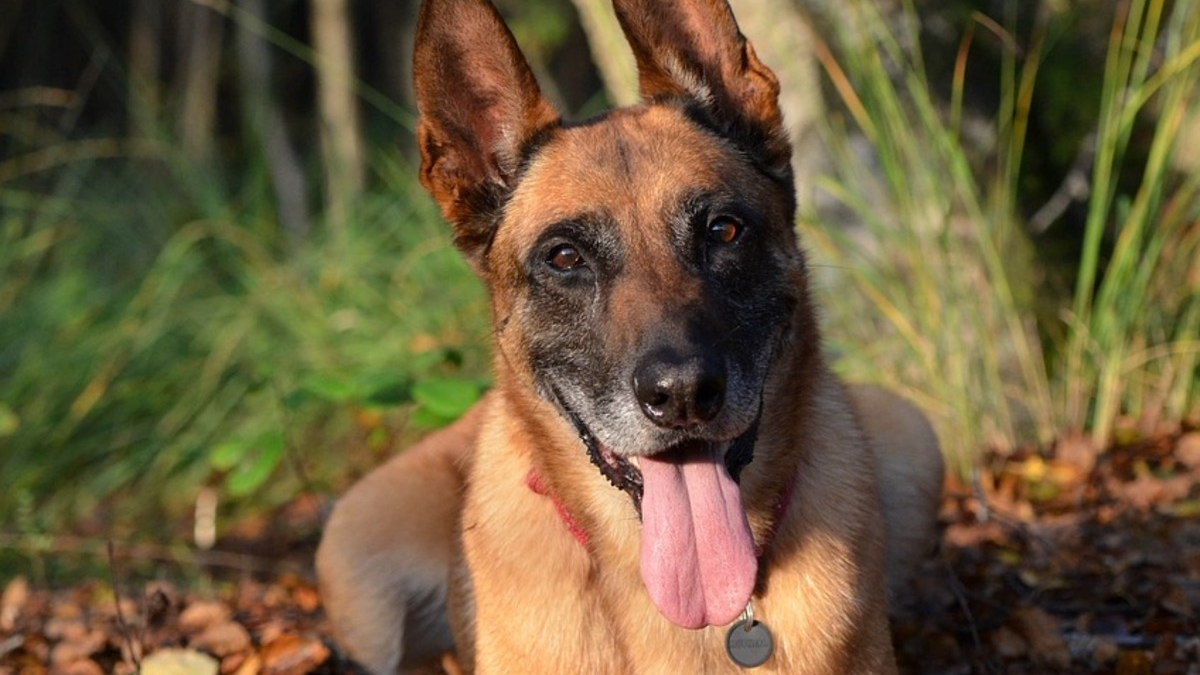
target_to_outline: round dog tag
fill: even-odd
[[[767,661],[773,652],[773,637],[765,625],[752,619],[746,619],[736,623],[730,627],[726,637],[726,646],[727,652],[732,661],[743,668],[753,668],[761,665]]]

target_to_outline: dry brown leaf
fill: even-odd
[[[233,653],[220,658],[219,671],[221,675],[231,675],[237,671],[244,663],[247,659],[251,652],[244,651]]]
[[[1111,662],[1117,658],[1120,652],[1118,645],[1113,640],[1106,638],[1101,638],[1096,640],[1091,656],[1094,661],[1101,664],[1106,664]]]
[[[1188,467],[1193,469],[1200,468],[1200,431],[1194,431],[1183,435],[1178,440],[1175,447],[1174,454],[1175,458],[1181,463]]]
[[[1121,653],[1117,660],[1117,664],[1115,670],[1115,675],[1152,675],[1153,671],[1153,661],[1150,652],[1140,651],[1126,651]]]
[[[1076,433],[1068,435],[1058,441],[1055,446],[1055,455],[1058,460],[1074,467],[1083,474],[1087,474],[1093,471],[1097,464],[1098,452],[1093,440],[1081,434]]]
[[[1200,591],[1189,592],[1178,584],[1172,583],[1166,594],[1160,601],[1161,606],[1179,616],[1190,619],[1196,617],[1196,598],[1200,595]]]
[[[273,618],[260,625],[255,629],[258,640],[260,644],[268,644],[285,635],[289,630],[288,624],[279,618]]]
[[[208,652],[218,657],[224,657],[234,653],[243,651],[251,647],[251,637],[247,631],[242,625],[232,621],[211,625],[190,641],[190,647]]]
[[[1121,497],[1130,504],[1140,510],[1149,510],[1163,499],[1163,490],[1162,481],[1147,474],[1140,474],[1132,481],[1121,484],[1118,488]]]
[[[263,671],[265,675],[303,675],[327,660],[331,654],[322,641],[288,632],[263,647],[259,654],[263,663]]]
[[[292,601],[302,610],[306,612],[313,612],[317,610],[320,605],[320,597],[318,591],[313,587],[309,585],[300,585],[292,590]]]
[[[178,620],[180,629],[189,634],[199,633],[213,625],[229,621],[231,617],[231,612],[225,604],[217,601],[201,600],[190,603],[181,613]]]
[[[1031,654],[1036,661],[1057,667],[1064,668],[1070,664],[1071,659],[1069,649],[1063,634],[1059,620],[1038,607],[1031,605],[1024,605],[1015,609],[1010,617],[1009,623],[1029,645]]]
[[[27,579],[21,575],[10,580],[6,585],[2,595],[0,595],[0,631],[9,632],[13,630],[17,619],[29,599],[30,591]]]
[[[104,670],[93,660],[89,658],[81,658],[73,661],[64,665],[56,665],[51,670],[51,675],[105,675]]]
[[[89,657],[96,653],[107,644],[108,640],[104,632],[98,629],[85,630],[81,633],[73,633],[69,638],[61,640],[50,651],[50,663],[56,666],[64,666],[76,661]]]
[[[42,631],[45,636],[52,640],[77,640],[82,638],[88,633],[88,629],[83,620],[76,618],[52,617],[44,624]]]
[[[257,655],[252,653],[246,658],[232,675],[259,675],[262,669],[262,661]]]
[[[1028,653],[1029,649],[1027,641],[1015,631],[1007,626],[1000,626],[999,628],[991,632],[988,639],[990,645],[998,655],[1006,659],[1015,659],[1023,657]]]
[[[961,547],[976,547],[986,544],[1003,544],[1008,538],[1008,534],[1004,526],[998,520],[991,520],[985,523],[962,524],[958,523],[951,524],[945,531],[943,537],[946,545]]]

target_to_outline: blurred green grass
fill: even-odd
[[[273,214],[257,195],[270,192],[261,179],[228,199],[196,198],[211,188],[188,184],[193,176],[165,156],[154,159],[111,159],[74,163],[54,175],[55,184],[40,193],[0,186],[4,216],[0,249],[0,402],[0,475],[7,477],[0,498],[0,522],[10,528],[19,503],[32,502],[42,527],[71,522],[119,504],[121,520],[133,523],[156,513],[185,514],[200,485],[217,485],[234,505],[250,501],[257,510],[278,505],[305,488],[333,492],[422,429],[432,428],[461,412],[461,391],[478,392],[486,380],[487,304],[480,286],[449,243],[449,232],[399,159],[383,157],[376,164],[384,184],[359,202],[350,228],[286,249],[273,224]]]
[[[910,4],[901,30],[888,23],[873,2],[847,3],[848,20],[838,25],[821,59],[850,119],[831,118],[823,134],[835,158],[835,171],[822,179],[821,186],[861,222],[867,236],[809,212],[800,227],[824,275],[830,339],[843,357],[838,367],[848,378],[873,380],[900,389],[930,413],[950,462],[967,473],[985,449],[1007,451],[1026,443],[1046,448],[1063,434],[1086,434],[1099,452],[1116,438],[1127,440],[1198,420],[1200,405],[1200,177],[1170,169],[1183,123],[1196,117],[1200,84],[1200,9],[1195,4],[1140,0],[1120,6],[1108,46],[1086,225],[1073,293],[1056,292],[1026,224],[1027,198],[1021,183],[1031,104],[1050,33],[1063,27],[1038,24],[1021,59],[1010,50],[1002,63],[998,111],[992,121],[996,149],[980,161],[962,136],[962,76],[970,55],[969,31],[960,50],[949,110],[939,106],[917,45],[915,11]],[[869,142],[874,168],[851,146],[852,130],[858,128]],[[1146,154],[1127,152],[1136,133],[1151,138]]]

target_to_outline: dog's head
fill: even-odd
[[[675,559],[691,555],[699,574],[728,581],[696,603],[653,597],[665,615],[683,626],[725,623],[744,607],[753,583],[754,550],[735,481],[750,454],[775,356],[809,317],[806,311],[804,264],[793,233],[795,202],[788,143],[782,125],[776,80],[740,33],[725,0],[614,0],[616,11],[637,60],[643,104],[580,123],[564,123],[543,96],[511,35],[487,0],[425,0],[418,29],[415,64],[422,180],[454,227],[456,243],[491,288],[499,360],[519,381],[555,406],[576,431],[599,470],[631,496],[644,517],[642,570],[652,597],[680,592],[663,578],[688,576]],[[711,548],[716,563],[695,552],[698,546]],[[694,528],[690,541],[678,538],[676,530]]]

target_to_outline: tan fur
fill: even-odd
[[[589,584],[611,585],[617,573],[592,581],[588,555],[566,530],[549,501],[530,492],[523,482],[529,460],[507,450],[517,426],[491,410],[494,398],[489,396],[461,421],[391,460],[360,482],[339,501],[317,556],[323,597],[341,645],[374,674],[395,673],[406,631],[410,665],[433,659],[432,653],[411,653],[412,645],[445,646],[450,639],[445,626],[415,626],[409,612],[421,589],[443,588],[455,529],[450,514],[461,508],[462,463],[471,446],[490,446],[486,434],[480,444],[475,437],[482,419],[504,440],[498,453],[481,453],[480,462],[489,466],[467,521],[479,527],[479,519],[500,520],[502,541],[481,540],[475,552],[498,556],[481,568],[476,584],[488,585],[493,575],[501,593],[480,608],[479,623],[497,622],[483,637],[482,652],[530,640],[561,656],[544,670],[502,669],[494,672],[623,673],[736,672],[723,652],[724,627],[684,635],[663,624],[638,587],[611,589],[612,597],[590,597]],[[852,657],[841,646],[859,618],[853,610],[863,585],[856,576],[876,573],[879,561],[857,571],[845,530],[857,526],[873,540],[880,535],[871,496],[878,489],[883,502],[888,553],[886,578],[888,595],[898,595],[934,540],[936,503],[942,478],[942,461],[927,423],[911,404],[880,388],[860,386],[849,388],[854,411],[873,443],[868,449],[880,474],[877,481],[862,462],[862,449],[844,446],[834,457],[802,471],[786,524],[773,545],[772,575],[755,613],[779,636],[799,635],[799,641],[781,641],[776,659],[789,667],[767,664],[760,672],[890,672],[890,653],[868,655],[879,662],[874,668],[855,669],[843,662]],[[836,384],[829,381],[827,405],[836,423],[820,435],[852,432],[854,422]],[[660,670],[641,670],[627,665],[631,654],[662,655]],[[604,553],[606,558],[636,556],[636,535],[626,549]],[[529,574],[550,582],[533,588],[515,581]],[[618,608],[619,625],[608,625],[606,604]],[[797,591],[782,597],[769,592],[772,586],[788,586]],[[628,529],[634,525],[616,514],[609,525]],[[879,622],[878,596],[869,605],[872,621]],[[407,580],[409,593],[387,590]],[[891,649],[885,635],[874,641],[884,651]],[[477,672],[489,672],[482,661]]]
[[[895,673],[885,610],[933,543],[943,467],[933,432],[916,408],[878,387],[845,387],[830,373],[819,350],[820,339],[790,226],[794,205],[777,178],[787,177],[787,147],[776,102],[777,82],[738,32],[724,0],[614,0],[639,62],[644,96],[688,97],[742,140],[755,138],[753,151],[696,123],[679,105],[653,103],[614,112],[600,123],[559,128],[499,17],[483,0],[427,0],[419,28],[416,64],[423,180],[455,227],[456,240],[490,288],[495,331],[495,388],[462,420],[397,457],[354,486],[335,508],[316,558],[323,596],[343,649],[377,675],[438,661],[482,675],[521,673],[616,675],[743,673],[724,652],[725,626],[686,630],[669,622],[652,604],[638,572],[641,524],[626,494],[610,486],[586,455],[578,432],[539,388],[536,365],[526,358],[539,323],[524,262],[548,227],[581,217],[598,217],[622,242],[624,265],[608,279],[606,320],[585,327],[603,348],[618,356],[638,349],[649,333],[702,305],[710,283],[685,263],[662,221],[695,194],[730,194],[755,205],[761,242],[786,284],[800,294],[789,319],[779,322],[780,347],[766,373],[753,460],[741,473],[738,487],[755,542],[771,542],[760,562],[752,609],[776,637],[775,653],[759,673]],[[552,499],[551,495],[587,535],[586,545],[573,536]],[[792,484],[788,509],[778,513],[779,499]],[[544,484],[539,493],[526,482],[533,471]],[[538,150],[521,163],[527,142]],[[578,330],[561,322],[546,330]],[[459,658],[444,656],[457,642]]]
[[[906,584],[920,561],[927,557],[937,539],[936,520],[929,516],[938,510],[944,473],[943,457],[937,451],[937,440],[932,427],[916,407],[895,394],[876,386],[858,385],[850,388],[851,398],[861,426],[872,449],[879,481],[880,498],[887,523],[886,554],[889,599],[903,597]]]
[[[453,556],[453,533],[459,514],[464,464],[478,433],[480,413],[477,408],[447,428],[432,435],[373,471],[342,497],[327,524],[316,561],[322,597],[339,643],[373,673],[394,673],[400,665],[403,652],[406,662],[424,662],[453,647],[444,613],[446,575]]]

